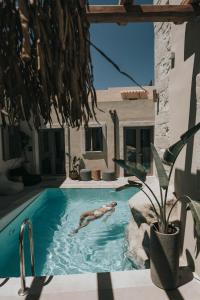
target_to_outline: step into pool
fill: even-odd
[[[125,234],[126,228],[131,217],[131,213],[128,205],[128,201],[138,190],[133,187],[117,192],[113,189],[78,189],[74,188],[70,189],[48,189],[43,192],[22,212],[0,232],[0,243],[1,247],[0,256],[0,277],[14,277],[19,276],[19,244],[18,239],[20,226],[24,219],[30,218],[33,226],[33,234],[35,254],[35,268],[37,276],[44,275],[55,275],[76,274],[92,272],[106,272],[128,270],[134,269],[136,265],[127,258],[127,244]],[[78,226],[80,216],[83,212],[96,209],[112,201],[116,201],[117,205],[114,212],[110,215],[106,214],[102,217],[89,223],[89,225],[81,229],[77,234],[70,236],[69,233]],[[30,276],[30,258],[28,244],[27,231],[25,237],[25,246],[26,274]]]

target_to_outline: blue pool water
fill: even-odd
[[[18,236],[21,223],[27,217],[31,219],[33,226],[34,247],[35,249],[36,275],[56,275],[73,274],[91,272],[105,272],[123,270],[129,270],[134,268],[133,264],[128,259],[126,255],[127,250],[126,246],[125,231],[127,225],[129,221],[131,212],[128,206],[128,199],[138,191],[135,187],[117,192],[113,189],[47,189],[0,233],[0,277],[19,276]],[[82,212],[100,207],[105,204],[114,200],[118,203],[114,213],[107,218],[106,215],[92,222],[86,227],[82,228],[78,233],[71,237],[67,234],[79,224],[79,217]],[[27,244],[27,238],[25,238],[26,273],[30,276],[30,259]]]

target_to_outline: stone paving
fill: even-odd
[[[153,285],[150,276],[150,270],[141,270],[139,271],[130,271],[106,273],[91,273],[85,274],[64,276],[27,278],[27,286],[30,287],[30,294],[23,297],[18,296],[18,291],[20,287],[20,282],[19,278],[10,279],[3,284],[3,279],[0,280],[0,300],[15,300],[19,299],[32,300],[68,300],[130,300],[179,300],[200,300],[200,282],[198,278],[190,278],[190,281],[177,289],[170,291],[165,291]]]

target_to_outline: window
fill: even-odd
[[[93,159],[94,157],[99,158],[105,155],[107,147],[107,136],[106,123],[104,122],[90,122],[87,128],[82,127],[81,134],[81,148],[83,155],[85,155],[89,158],[90,158],[92,154]]]
[[[103,132],[102,127],[89,127],[85,129],[85,150],[86,152],[91,151],[103,151]]]
[[[3,153],[3,159],[6,160],[7,160],[20,157],[21,155],[22,148],[21,145],[21,139],[19,127],[9,126],[4,127],[6,128],[2,128],[2,135]]]

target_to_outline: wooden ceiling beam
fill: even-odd
[[[192,3],[192,0],[182,0],[180,4],[181,5],[187,5]]]
[[[181,5],[195,4],[200,2],[199,0],[182,0],[180,4]]]
[[[133,4],[134,2],[134,0],[119,0],[119,5],[124,5],[124,6],[128,5],[128,6]]]
[[[121,24],[119,23],[142,22],[172,22],[179,23],[192,20],[195,16],[200,16],[200,7],[195,7],[190,4],[186,5],[133,5],[129,6],[128,10],[122,5],[89,5],[87,13],[88,21],[91,23],[116,23]]]
[[[128,8],[134,4],[134,0],[119,0],[118,3],[119,5],[123,5],[127,11],[128,10],[130,9]],[[122,26],[127,25],[127,23],[123,23],[121,22],[117,24],[120,25],[124,25]]]

